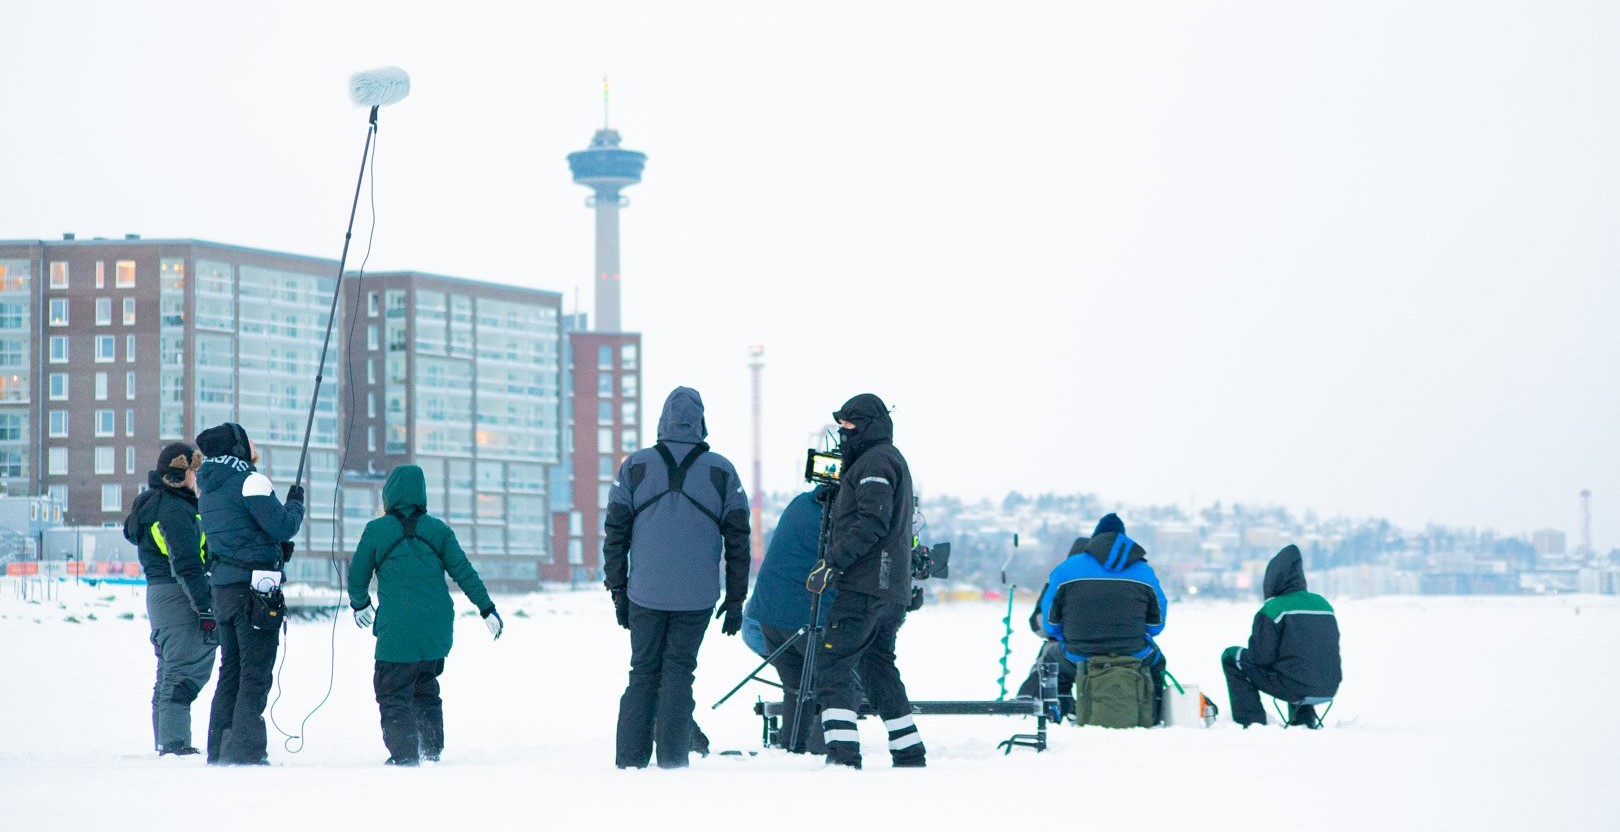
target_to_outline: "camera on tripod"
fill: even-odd
[[[911,561],[912,577],[916,580],[925,580],[931,578],[948,578],[948,566],[951,544],[943,541],[931,547],[920,544],[915,545],[911,553]]]

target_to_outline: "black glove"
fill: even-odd
[[[743,604],[741,600],[728,600],[717,609],[715,619],[724,618],[721,629],[723,635],[733,636],[740,632],[742,621],[742,608]]]
[[[293,541],[284,541],[280,543],[283,564],[289,561],[292,557],[295,549],[295,545]]]
[[[629,630],[629,603],[626,590],[622,588],[610,589],[610,592],[615,609],[616,620],[621,627]]]
[[[216,618],[210,609],[199,612],[202,640],[205,645],[219,645],[219,637]]]
[[[305,490],[301,485],[294,483],[288,487],[286,499],[284,502],[294,502],[303,503],[305,499]]]
[[[925,594],[923,588],[915,585],[912,589],[911,599],[906,608],[907,612],[914,612],[920,610],[924,604],[925,600]]]
[[[813,593],[820,594],[837,580],[840,573],[823,560],[817,562],[808,575],[806,582],[806,589]]]

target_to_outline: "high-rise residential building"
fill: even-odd
[[[548,533],[550,471],[561,460],[561,295],[556,293],[415,272],[390,272],[345,278],[343,304],[353,323],[346,335],[347,386],[341,396],[346,446],[345,545],[351,552],[365,523],[382,508],[365,504],[379,477],[401,463],[424,468],[431,511],[449,523],[486,584],[496,589],[534,589],[558,561]]]
[[[553,500],[553,546],[566,554],[545,571],[546,580],[576,582],[601,581],[601,552],[603,527],[610,490],[621,460],[636,450],[654,442],[659,413],[643,410],[641,384],[641,337],[638,333],[569,332],[563,374],[568,396],[565,408],[565,463],[553,488],[567,488],[567,500]]]
[[[239,421],[255,440],[265,473],[284,484],[292,479],[297,463],[336,277],[335,261],[190,240],[74,239],[68,234],[63,240],[0,241],[0,479],[9,494],[51,496],[62,504],[68,525],[120,524],[164,442],[191,441],[201,429],[226,421]],[[327,552],[336,515],[333,498],[338,469],[337,362],[330,360],[309,446],[310,517],[297,542],[303,551]]]

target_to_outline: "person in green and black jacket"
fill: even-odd
[[[445,579],[446,572],[478,609],[491,635],[498,640],[504,625],[480,578],[448,525],[428,513],[424,471],[417,465],[401,465],[392,471],[382,490],[386,515],[368,522],[350,565],[348,580],[350,600],[358,627],[373,626],[376,639],[374,685],[389,765],[417,766],[421,760],[438,761],[444,744],[443,709],[438,680],[453,642],[454,607]],[[377,581],[379,604],[373,609],[369,592],[373,574]]]
[[[1239,725],[1266,724],[1266,715],[1259,696],[1262,692],[1292,704],[1309,697],[1333,698],[1342,680],[1339,631],[1333,607],[1322,596],[1308,592],[1300,550],[1290,543],[1269,562],[1262,587],[1267,601],[1255,615],[1248,647],[1227,647],[1222,656],[1232,717]],[[1289,724],[1315,727],[1316,719],[1312,705],[1289,706]]]
[[[191,743],[191,704],[209,680],[218,642],[211,593],[206,574],[206,542],[199,525],[195,475],[203,457],[189,445],[176,442],[163,447],[155,470],[149,472],[148,489],[137,497],[124,525],[124,537],[137,547],[138,557],[147,581],[146,600],[151,632],[150,637],[158,662],[152,702],[154,739],[159,755],[193,755],[200,752]]]

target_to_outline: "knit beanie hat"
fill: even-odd
[[[1108,533],[1124,534],[1126,530],[1125,526],[1118,516],[1114,513],[1109,513],[1099,520],[1091,536],[1095,537]]]
[[[234,455],[245,459],[248,453],[248,438],[246,432],[237,424],[228,422],[205,430],[197,436],[197,447],[205,457],[214,457],[226,455]]]

